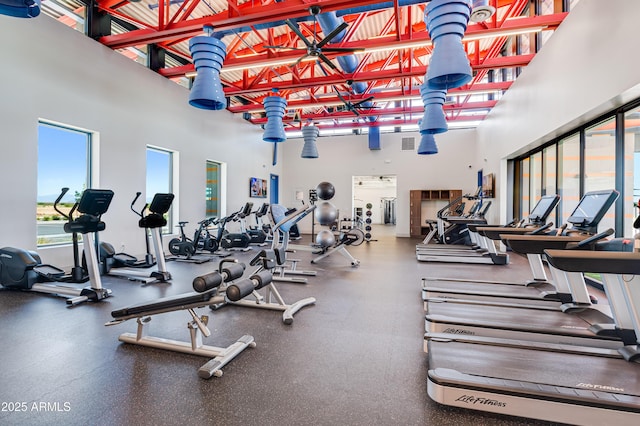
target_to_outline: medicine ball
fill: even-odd
[[[317,197],[320,199],[325,200],[329,200],[333,198],[335,194],[335,190],[334,185],[328,182],[321,182],[321,183],[317,185],[316,189]]]

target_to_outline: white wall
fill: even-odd
[[[478,128],[478,155],[488,158],[486,173],[493,172],[497,174],[496,191],[502,200],[506,199],[506,159],[522,153],[640,96],[640,58],[633,49],[638,33],[638,18],[640,14],[640,2],[636,0],[615,0],[606,2],[595,0],[582,0],[575,7],[554,34]],[[507,217],[507,204],[502,201],[500,223]]]
[[[262,130],[225,111],[205,111],[188,106],[188,90],[160,76],[78,32],[42,15],[36,19],[26,20],[0,16],[0,51],[4,57],[0,71],[0,126],[3,135],[0,144],[0,173],[3,207],[0,211],[0,245],[36,249],[37,133],[38,119],[47,119],[99,132],[99,187],[113,189],[116,194],[109,211],[103,216],[108,228],[101,235],[101,240],[113,242],[117,249],[123,243],[130,254],[144,253],[143,237],[135,216],[128,210],[135,191],[145,191],[145,148],[149,144],[177,151],[179,155],[179,180],[174,204],[179,207],[179,219],[190,221],[193,227],[205,216],[205,161],[209,159],[228,163],[227,200],[228,211],[238,210],[248,199],[249,176],[254,176],[269,180],[269,173],[281,174],[281,162],[272,168],[272,145],[262,141]],[[40,251],[46,261],[63,267],[71,264],[71,249],[65,247]]]
[[[396,236],[409,237],[409,191],[413,189],[460,189],[466,192],[474,192],[477,181],[477,170],[483,167],[477,160],[474,130],[451,130],[436,137],[439,153],[435,155],[422,156],[413,151],[402,151],[402,138],[412,137],[416,138],[416,150],[420,140],[419,133],[382,133],[381,138],[381,150],[372,151],[368,149],[368,135],[358,135],[327,137],[318,137],[317,142],[319,159],[304,159],[300,157],[303,144],[303,139],[292,139],[280,145],[283,158],[283,178],[281,182],[280,202],[288,206],[296,205],[295,192],[303,190],[308,201],[308,191],[324,180],[330,182],[336,187],[336,196],[330,201],[342,212],[350,212],[352,200],[352,176],[363,175],[397,175],[397,211]],[[304,219],[299,225],[301,232],[311,232],[311,219]]]

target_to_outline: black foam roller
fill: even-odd
[[[273,276],[272,272],[271,272],[267,270],[266,270],[256,273],[249,278],[255,282],[255,289],[259,289],[267,285],[272,282]]]
[[[252,293],[255,288],[253,281],[249,279],[245,279],[231,285],[227,287],[226,292],[226,296],[229,300],[234,302],[240,300],[248,295]]]
[[[221,270],[228,277],[224,280],[227,282],[234,280],[241,277],[244,273],[245,267],[244,263],[227,263],[225,267]]]
[[[194,290],[201,293],[209,290],[215,288],[219,287],[223,280],[222,276],[219,272],[216,271],[194,278],[192,285]]]

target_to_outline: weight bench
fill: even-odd
[[[219,291],[223,283],[227,283],[241,278],[246,266],[233,260],[224,260],[220,262],[219,270],[197,277],[193,281],[194,292],[171,296],[114,310],[111,314],[114,319],[106,324],[107,326],[116,325],[131,319],[136,319],[137,325],[137,333],[124,333],[119,336],[120,342],[213,358],[197,370],[201,378],[221,377],[223,373],[222,368],[248,347],[255,347],[254,337],[245,334],[233,344],[225,348],[203,345],[203,337],[209,337],[211,333],[207,326],[209,317],[204,315],[200,316],[196,314],[195,309],[214,304],[224,302],[225,296]],[[191,321],[187,324],[190,334],[190,342],[179,341],[156,337],[147,336],[148,326],[151,316],[185,309],[191,315]],[[253,284],[254,276],[240,281],[235,285],[246,287]]]
[[[251,282],[243,281],[229,285],[224,288],[226,295],[226,299],[223,304],[213,305],[211,309],[216,309],[220,307],[224,304],[231,304],[249,307],[273,310],[278,310],[283,312],[282,320],[286,324],[291,324],[293,321],[293,316],[302,308],[309,305],[315,304],[316,299],[312,297],[302,299],[291,304],[287,304],[275,286],[272,270],[277,264],[277,251],[280,251],[280,256],[284,256],[284,248],[264,249],[249,262],[251,266],[259,266],[253,274]],[[245,300],[249,295],[253,296],[254,300]],[[257,292],[264,287],[264,295]]]

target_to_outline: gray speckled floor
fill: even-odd
[[[377,227],[373,234],[380,240],[349,249],[362,265],[353,269],[344,257],[335,254],[314,265],[309,264],[311,253],[300,251],[292,256],[303,259],[301,268],[319,271],[307,284],[278,283],[278,287],[287,302],[314,295],[317,303],[298,312],[292,325],[282,324],[280,312],[229,306],[214,312],[199,310],[210,315],[211,336],[205,343],[225,347],[246,333],[255,337],[256,344],[226,366],[222,378],[200,379],[196,373],[206,358],[123,344],[116,339],[121,332],[135,332],[135,321],[105,328],[112,309],[190,290],[192,277],[214,269],[214,262],[197,265],[173,262],[167,264],[174,277],[172,284],[141,285],[114,278],[104,278],[105,286],[111,288],[115,296],[103,302],[67,309],[62,298],[0,290],[0,425],[152,425],[163,424],[264,425],[526,425],[543,423],[445,407],[432,402],[426,394],[426,356],[423,352],[424,314],[420,294],[421,276],[485,277],[521,280],[529,273],[524,261],[516,256],[508,266],[420,263],[415,260],[415,239],[392,237],[392,227]],[[153,317],[153,336],[188,340],[188,313],[181,311]],[[249,254],[237,256],[247,261]]]

